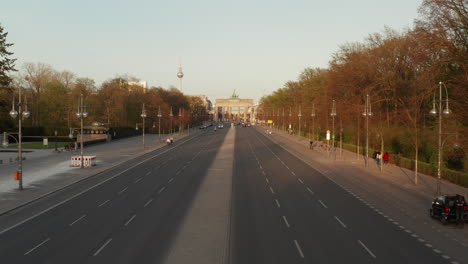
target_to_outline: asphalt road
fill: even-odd
[[[167,256],[173,241],[209,168],[217,154],[228,129],[215,131],[208,129],[204,133],[176,142],[174,146],[163,148],[72,186],[14,212],[0,216],[0,263],[161,263]],[[383,213],[370,207],[353,195],[271,141],[264,135],[251,128],[236,127],[232,190],[230,244],[229,261],[234,264],[261,263],[449,263],[443,256]]]
[[[237,132],[233,184],[233,215],[231,263],[451,263],[429,245],[428,246],[403,227],[377,209],[374,210],[347,191],[268,139],[267,135],[248,128],[239,128]]]
[[[167,253],[170,243],[208,167],[215,156],[225,134],[226,130],[215,133],[209,130],[200,135],[176,142],[173,146],[161,149],[90,180],[81,182],[63,191],[76,194],[70,197],[63,193],[56,194],[54,199],[50,198],[30,205],[16,213],[4,215],[0,219],[0,223],[20,222],[32,211],[39,215],[13,228],[0,229],[0,263],[160,263]],[[36,207],[46,208],[37,213]]]

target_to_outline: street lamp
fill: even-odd
[[[12,105],[12,109],[9,113],[10,117],[14,119],[18,118],[18,173],[17,171],[19,178],[19,190],[23,190],[22,177],[22,121],[23,117],[25,119],[29,117],[30,113],[27,109],[27,101],[25,96],[24,111],[22,108],[23,104],[22,99],[22,87],[18,87],[18,103],[16,103],[14,97],[13,98]],[[15,110],[15,103],[18,108],[18,111]]]
[[[336,110],[336,103],[334,99],[333,101],[331,113],[330,115],[332,116],[332,145],[334,149],[335,147],[335,116],[337,115]],[[336,152],[335,154],[335,159],[336,157]]]
[[[160,106],[158,106],[158,115],[157,113],[158,121],[158,136],[160,142],[161,140],[161,118],[162,116]]]
[[[59,151],[57,149],[57,139],[58,131],[56,130],[54,131],[55,139],[55,152]]]
[[[298,115],[299,123],[298,135],[301,136],[301,119],[302,115],[301,110],[301,106],[299,106],[299,111]]]
[[[438,106],[439,110],[437,112],[436,108],[436,104],[435,95],[434,93],[433,102],[433,108],[430,112],[430,114],[434,114],[432,115],[438,114],[438,153],[437,180],[437,194],[440,195],[441,193],[441,166],[442,144],[442,113],[446,115],[450,114],[452,112],[449,108],[448,92],[447,88],[443,82],[439,82],[439,99]],[[442,106],[443,102],[442,97],[442,86],[444,86],[446,94],[445,107],[445,108],[442,112]]]
[[[366,119],[366,153],[365,166],[368,167],[369,151],[369,117],[372,116],[371,106],[370,102],[370,98],[369,94],[366,95],[365,108],[363,113],[363,117],[364,115]]]
[[[86,112],[86,107],[84,104],[84,97],[82,93],[80,96],[80,103],[78,106],[78,110],[76,114],[76,115],[80,120],[81,125],[80,132],[80,147],[81,163],[80,168],[82,168],[84,167],[83,152],[83,129],[84,117],[85,119],[88,115],[87,110]]]
[[[140,116],[142,117],[143,122],[142,126],[143,126],[142,134],[142,138],[143,148],[145,148],[145,119],[147,116],[145,108],[145,103],[143,103],[142,108],[142,112]]]
[[[170,108],[170,131],[171,131],[170,133],[172,136],[173,132],[173,126],[172,124],[173,120],[172,122],[173,118],[173,116],[172,105]]]
[[[312,132],[313,138],[315,141],[315,115],[316,117],[315,108],[315,104],[313,104],[312,107],[311,115],[312,119]]]

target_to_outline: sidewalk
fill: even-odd
[[[18,181],[14,181],[14,173],[17,169],[17,162],[8,164],[0,165],[0,215],[22,205],[89,177],[127,161],[164,146],[167,135],[161,135],[161,143],[157,134],[145,134],[145,148],[143,148],[141,136],[132,137],[94,145],[84,148],[84,155],[96,155],[96,166],[83,169],[75,167],[70,167],[70,160],[71,156],[80,155],[80,151],[66,151],[59,153],[55,153],[54,149],[42,150],[26,150],[31,152],[25,152],[26,160],[23,161],[23,191],[18,191]],[[180,135],[176,133],[174,137],[175,142],[188,134]],[[193,129],[190,135],[200,133],[200,131]],[[16,156],[17,152],[12,154]]]
[[[308,138],[299,137],[280,130],[274,129],[269,138],[280,145],[286,150],[314,168],[345,190],[349,190],[353,196],[358,197],[372,206],[371,209],[376,208],[396,221],[405,228],[434,247],[439,249],[453,257],[468,263],[468,255],[464,253],[468,250],[468,224],[464,229],[458,228],[453,224],[444,226],[437,220],[429,217],[429,209],[432,201],[436,195],[436,187],[437,179],[428,175],[418,174],[419,184],[414,184],[414,172],[391,164],[385,165],[382,173],[379,169],[373,159],[369,161],[369,168],[365,167],[364,157],[359,157],[354,153],[344,150],[341,157],[339,147],[335,153],[329,153],[318,148],[310,151]],[[468,198],[468,189],[443,180],[441,184],[443,194],[461,194]],[[257,130],[266,135],[264,126],[255,126]]]

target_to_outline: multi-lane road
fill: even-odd
[[[48,197],[0,217],[0,263],[165,263],[177,244],[176,240],[195,200],[200,193],[199,189],[208,175],[216,174],[213,165],[218,153],[227,140],[233,140],[234,150],[231,174],[232,190],[228,207],[230,217],[226,221],[229,231],[225,242],[228,250],[223,262],[238,263],[451,263],[418,237],[379,210],[374,210],[347,190],[335,183],[276,144],[265,135],[252,128],[223,128],[215,132],[210,129],[179,141],[172,145],[147,154],[103,173],[73,185]],[[192,237],[190,243],[197,244],[197,238]],[[193,263],[211,263],[195,259]],[[229,132],[235,135],[232,139],[226,136]],[[210,222],[210,216],[207,212],[206,221]]]

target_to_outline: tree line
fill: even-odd
[[[327,68],[306,68],[295,81],[289,81],[281,88],[262,98],[259,109],[260,115],[275,120],[282,128],[282,123],[291,124],[295,132],[299,131],[299,112],[301,112],[301,134],[307,135],[315,130],[315,135],[324,138],[326,130],[331,130],[332,124],[331,111],[333,99],[336,103],[336,138],[342,137],[345,142],[357,146],[363,151],[365,120],[363,115],[366,98],[369,94],[372,112],[369,120],[371,148],[379,150],[383,137],[385,144],[385,149],[395,154],[400,154],[412,159],[434,164],[437,158],[438,138],[438,115],[430,115],[431,110],[441,104],[443,110],[448,106],[451,113],[443,116],[442,123],[444,146],[443,159],[446,167],[467,172],[466,152],[468,144],[466,139],[468,120],[468,70],[468,0],[424,0],[419,9],[419,15],[412,28],[399,31],[386,27],[382,32],[371,34],[362,42],[344,44],[334,53]],[[439,88],[442,88],[442,101],[439,101]],[[310,116],[315,108],[315,117]],[[316,128],[311,128],[314,121]]]
[[[97,87],[93,79],[80,77],[69,71],[57,71],[49,65],[42,63],[24,63],[19,70],[15,65],[15,59],[11,58],[13,53],[7,50],[13,44],[6,42],[7,33],[0,24],[0,131],[14,132],[17,128],[17,121],[9,116],[13,100],[18,100],[18,88],[23,86],[23,101],[27,99],[27,106],[31,116],[23,121],[26,136],[51,136],[56,131],[63,136],[69,135],[70,128],[79,127],[79,120],[76,116],[81,93],[84,95],[84,100],[88,116],[85,120],[86,126],[96,122],[112,129],[122,128],[131,129],[141,128],[143,104],[145,104],[146,117],[145,121],[146,131],[155,133],[159,131],[158,113],[161,113],[161,131],[166,133],[181,126],[198,124],[208,119],[208,114],[205,104],[199,97],[187,96],[174,87],[167,89],[160,87],[151,87],[146,89],[136,83],[137,79],[130,76],[121,76],[109,79]]]

